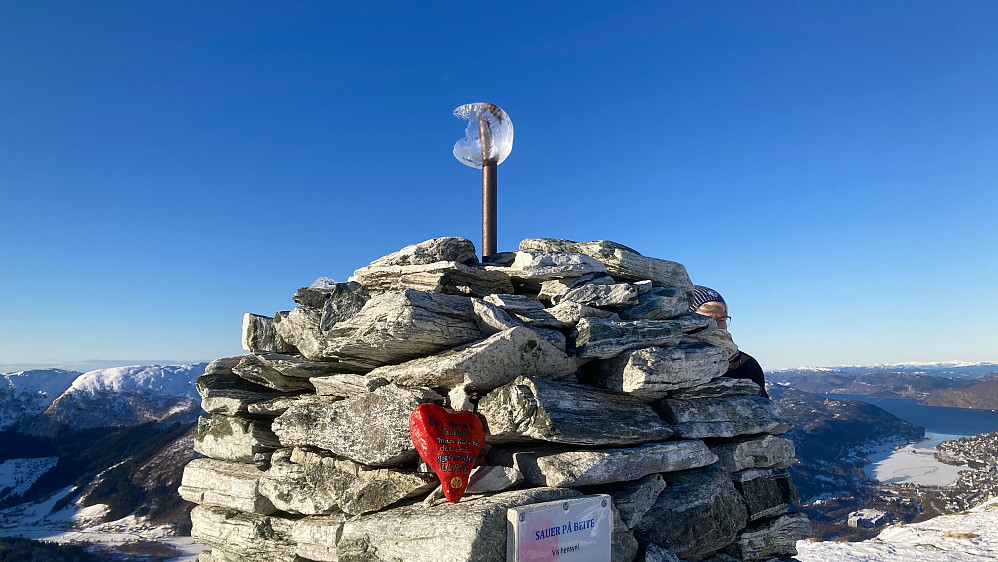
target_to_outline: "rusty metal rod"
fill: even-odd
[[[492,133],[488,119],[483,115],[479,115],[479,135],[482,151],[482,250],[482,259],[497,252],[497,163],[490,156],[492,149]]]
[[[497,253],[497,164],[493,162],[483,163],[482,172],[482,258]]]

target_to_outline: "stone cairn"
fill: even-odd
[[[799,498],[785,468],[795,461],[792,441],[777,436],[790,428],[776,406],[750,381],[722,377],[737,346],[710,318],[687,313],[692,285],[682,264],[644,256],[618,243],[536,239],[522,240],[517,252],[496,254],[480,264],[473,243],[463,238],[439,238],[404,248],[356,271],[348,284],[321,279],[295,293],[296,309],[270,317],[246,314],[242,341],[250,354],[214,360],[196,384],[209,418],[201,418],[195,449],[204,456],[187,464],[179,493],[197,505],[192,512],[193,537],[213,550],[202,553],[201,561],[506,561],[507,508],[597,493],[611,494],[614,505],[612,560],[755,560],[796,554],[795,541],[811,533],[805,515],[787,511]],[[454,505],[441,499],[437,478],[418,457],[408,432],[408,416],[418,404],[428,402],[476,411],[486,428],[486,440],[464,497]]]

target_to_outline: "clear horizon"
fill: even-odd
[[[291,308],[293,291],[323,276],[344,282],[354,270],[402,247],[439,236],[464,236],[480,247],[480,177],[450,154],[466,124],[450,113],[464,102],[492,101],[508,112],[515,130],[512,153],[499,168],[499,251],[515,250],[520,239],[540,237],[617,241],[650,256],[683,263],[694,282],[716,288],[729,303],[734,341],[767,368],[941,361],[998,361],[998,212],[998,41],[998,4],[987,2],[690,5],[686,3],[510,2],[488,8],[485,19],[472,8],[245,2],[238,9],[183,1],[165,5],[112,1],[93,6],[68,2],[7,4],[0,19],[0,76],[0,190],[6,235],[0,238],[0,364],[64,364],[99,357],[223,357],[239,354],[242,313],[270,314]]]

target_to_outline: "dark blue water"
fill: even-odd
[[[877,406],[902,419],[924,427],[927,433],[951,436],[966,436],[998,431],[998,411],[955,408],[919,405],[915,399],[893,399],[871,398],[866,396],[841,394],[823,394],[825,398],[845,400],[858,400]]]

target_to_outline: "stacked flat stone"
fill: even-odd
[[[808,519],[787,509],[799,498],[785,468],[794,461],[793,442],[778,436],[789,428],[778,409],[751,381],[723,378],[736,345],[710,318],[687,313],[692,285],[682,264],[648,257],[615,242],[524,239],[517,252],[498,254],[480,264],[470,240],[439,238],[404,248],[356,271],[348,284],[321,280],[294,293],[297,308],[271,317],[246,314],[242,338],[249,355],[214,360],[197,383],[204,411],[195,447],[203,456],[187,465],[179,494],[197,504],[192,513],[194,538],[213,549],[202,554],[203,561],[505,561],[507,508],[595,493],[612,494],[614,506],[613,560],[763,559],[795,554],[795,541],[811,533]],[[464,497],[455,505],[442,500],[436,477],[418,458],[408,432],[408,416],[417,405],[427,402],[477,411],[487,430],[486,442]]]

